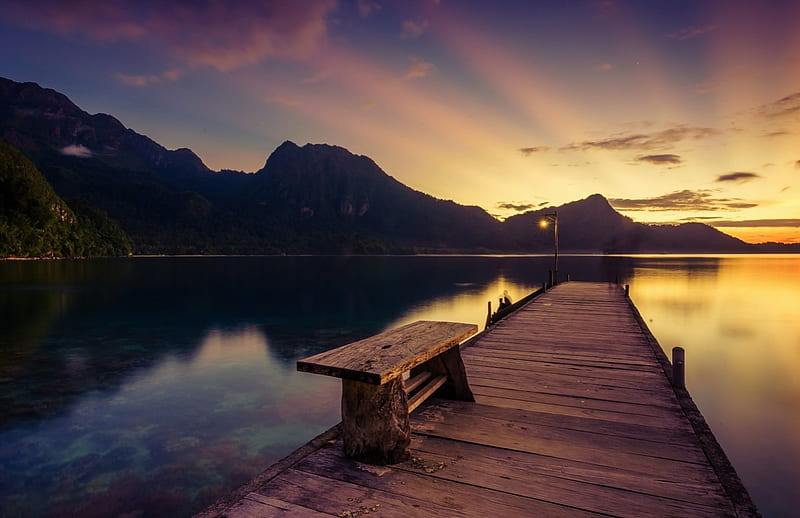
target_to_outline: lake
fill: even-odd
[[[0,515],[6,517],[65,516],[190,516],[339,421],[339,380],[295,371],[295,360],[419,319],[449,320],[484,324],[487,301],[495,302],[504,289],[516,299],[541,286],[553,261],[551,256],[421,256],[413,257],[206,257],[0,262]],[[658,256],[562,256],[559,271],[575,280],[614,281],[631,285],[631,297],[664,349],[682,345],[687,351],[687,387],[765,517],[791,516],[800,506],[800,359],[800,255]]]

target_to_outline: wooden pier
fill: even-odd
[[[730,464],[685,390],[672,388],[672,368],[622,288],[613,284],[568,282],[549,290],[460,347],[474,402],[431,397],[411,415],[410,459],[388,466],[364,464],[344,456],[340,428],[336,426],[260,475],[241,490],[203,513],[202,517],[353,516],[413,517],[561,516],[678,517],[760,516]]]

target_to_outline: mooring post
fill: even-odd
[[[625,296],[628,297],[629,297],[629,288],[630,288],[628,284],[626,284],[624,290],[625,288]]]
[[[489,300],[488,303],[488,310],[485,328],[488,328],[491,324],[492,308],[491,304],[491,300]]]
[[[567,282],[571,281],[571,274],[567,274],[566,278]]]
[[[672,352],[673,378],[673,386],[676,388],[685,389],[685,350],[681,347],[673,347]]]

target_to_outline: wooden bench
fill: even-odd
[[[345,455],[362,461],[377,464],[392,464],[409,459],[410,430],[409,413],[432,394],[457,400],[474,401],[460,354],[458,344],[477,332],[477,325],[446,322],[418,321],[296,362],[298,370],[342,378],[342,432]],[[408,379],[403,379],[404,372],[410,372]]]

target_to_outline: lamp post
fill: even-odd
[[[547,228],[552,221],[554,230],[554,266],[550,282],[551,286],[558,283],[558,214],[556,210],[552,213],[543,215],[543,218],[540,222],[540,228]]]

